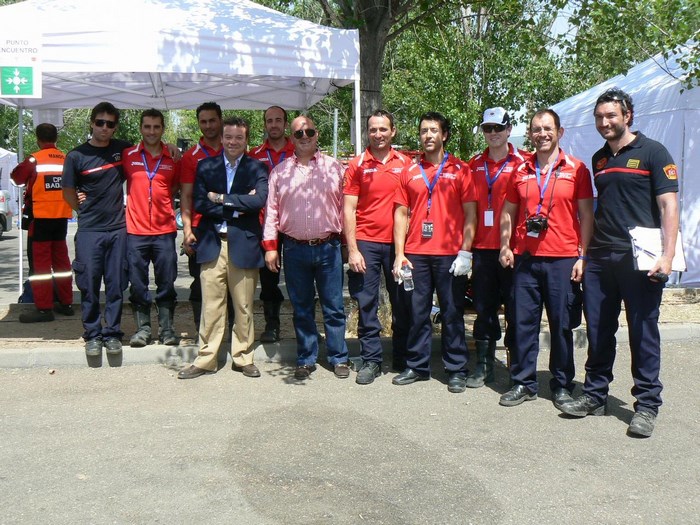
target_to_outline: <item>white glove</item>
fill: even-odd
[[[449,270],[454,276],[460,276],[467,275],[471,271],[472,265],[472,253],[468,251],[460,250],[456,258],[453,262]]]

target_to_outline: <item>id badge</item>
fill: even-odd
[[[432,238],[433,235],[434,225],[432,221],[423,221],[422,226],[422,238]]]
[[[484,226],[488,227],[492,227],[494,224],[494,210],[490,209],[488,209],[484,211]]]
[[[533,238],[537,239],[539,236],[540,232],[536,232],[530,231],[531,232],[527,232],[527,236]]]

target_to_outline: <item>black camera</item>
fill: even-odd
[[[526,219],[525,223],[527,232],[537,233],[538,234],[548,229],[548,222],[547,217],[540,214],[537,214]]]

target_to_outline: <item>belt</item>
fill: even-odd
[[[227,240],[227,233],[225,232],[219,232],[217,233],[219,237],[219,238],[223,240]]]
[[[325,238],[319,238],[307,240],[303,240],[295,239],[289,236],[285,236],[288,240],[294,243],[304,245],[315,246],[323,244],[341,238],[341,235],[338,233],[334,233]]]

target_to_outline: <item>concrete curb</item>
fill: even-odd
[[[141,348],[124,347],[121,359],[117,360],[110,356],[87,359],[82,344],[78,346],[43,348],[39,344],[34,348],[7,348],[0,350],[0,368],[19,368],[84,366],[99,367],[106,363],[112,366],[120,366],[144,364],[161,364],[173,368],[178,368],[187,363],[193,361],[197,354],[197,346],[193,344],[182,344],[176,347],[154,344]],[[257,342],[254,351],[255,359],[259,362],[278,362],[294,364],[296,357],[296,341],[292,338],[286,338],[277,343],[265,344]],[[666,323],[660,325],[662,341],[688,340],[700,338],[700,324],[683,323],[675,324]],[[577,350],[585,349],[586,345],[585,327],[579,327],[574,334],[574,343]],[[359,340],[348,338],[347,343],[351,358],[359,356]],[[617,343],[627,343],[629,339],[626,326],[617,331]],[[549,347],[549,332],[542,332],[540,336],[540,347],[545,352]],[[390,355],[391,338],[383,338],[383,344],[386,352]],[[440,350],[440,337],[436,335],[433,339],[433,351]],[[468,344],[473,340],[467,336]],[[325,352],[321,348],[321,356]]]

